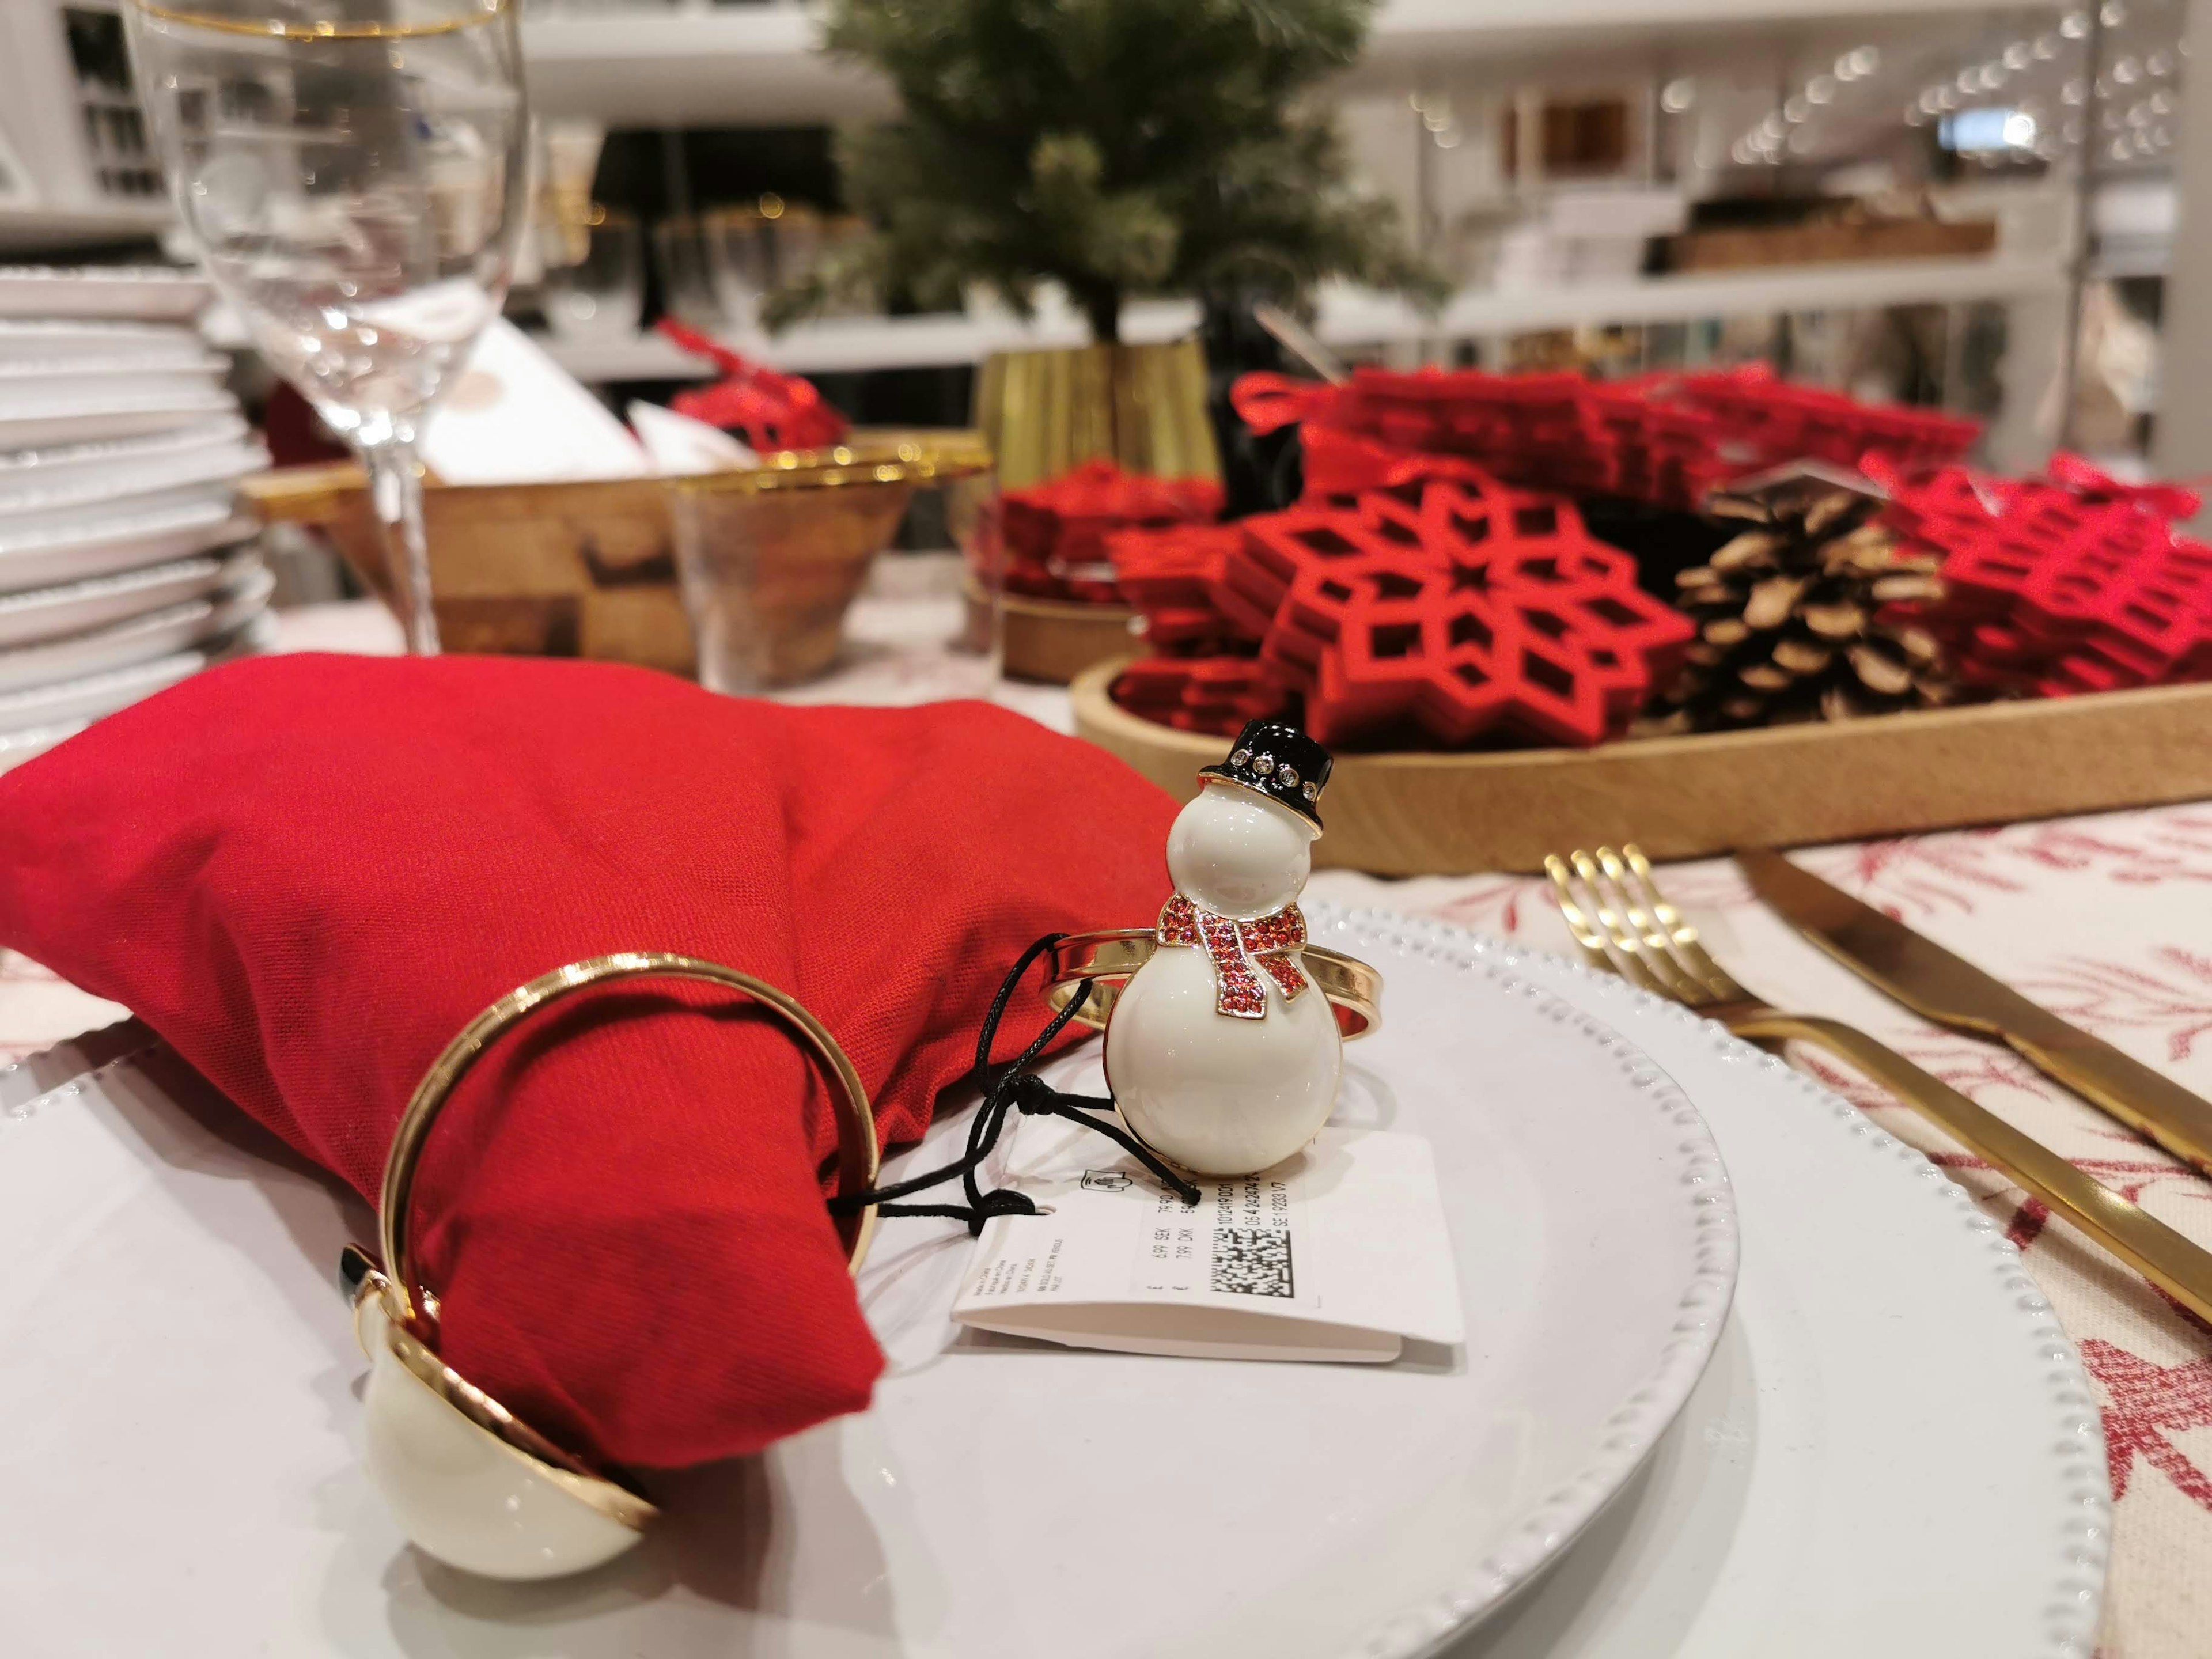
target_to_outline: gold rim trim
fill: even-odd
[[[381,1304],[386,1344],[410,1374],[508,1451],[532,1462],[540,1475],[620,1524],[641,1530],[658,1514],[648,1500],[565,1451],[441,1361],[434,1348],[436,1301],[417,1279],[411,1237],[412,1188],[423,1146],[451,1095],[496,1037],[536,1011],[599,983],[639,977],[677,978],[709,983],[744,994],[794,1031],[823,1078],[836,1105],[839,1135],[837,1194],[854,1194],[873,1185],[879,1163],[872,1105],[855,1068],[830,1032],[797,999],[754,975],[700,958],[665,952],[618,952],[568,963],[507,993],[478,1015],[442,1051],[419,1082],[397,1126],[383,1176],[379,1220],[383,1267],[364,1273],[354,1300],[357,1337],[363,1335],[362,1315],[372,1298]],[[854,1274],[865,1259],[878,1217],[872,1203],[850,1215],[834,1218]]]
[[[669,480],[678,495],[697,495],[736,492],[749,494],[822,489],[869,484],[924,483],[983,476],[992,470],[988,453],[926,452],[909,459],[871,459],[858,451],[788,452],[785,454],[820,453],[846,458],[813,465],[769,465],[753,470],[692,475]]]
[[[799,1036],[837,1102],[839,1134],[838,1196],[857,1194],[872,1183],[879,1163],[872,1109],[859,1074],[833,1036],[798,1000],[756,976],[703,959],[665,952],[617,952],[566,964],[508,993],[483,1011],[447,1045],[420,1081],[395,1130],[382,1182],[380,1221],[382,1261],[400,1326],[428,1331],[419,1301],[410,1232],[412,1187],[423,1145],[452,1093],[498,1036],[532,1012],[594,985],[621,979],[653,976],[684,979],[715,984],[744,994],[780,1018]],[[872,1236],[875,1217],[872,1205],[838,1222],[852,1272],[858,1273]]]
[[[1074,1019],[1095,1030],[1103,1030],[1124,984],[1159,948],[1152,928],[1098,931],[1067,936],[1051,950],[1047,1000],[1055,1012],[1065,1008],[1082,986],[1090,985],[1091,995]],[[1383,980],[1378,970],[1352,956],[1310,944],[1297,951],[1308,976],[1336,1011],[1346,1042],[1372,1035],[1380,1028]]]
[[[185,8],[156,3],[156,0],[130,0],[133,9],[150,19],[217,33],[304,44],[334,41],[420,40],[456,34],[496,21],[511,14],[510,0],[493,0],[475,15],[441,21],[416,24],[317,22],[302,23],[279,18],[250,19],[213,16]]]

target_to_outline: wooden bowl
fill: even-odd
[[[1741,847],[1808,844],[2192,799],[2212,795],[2211,684],[2192,684],[1696,736],[1614,742],[1588,750],[1550,749],[1453,753],[1346,754],[1338,757],[1321,808],[1327,831],[1314,848],[1316,864],[1394,875],[1538,870],[1546,853],[1635,839],[1656,860],[1707,856]],[[1198,767],[1221,760],[1226,740],[1163,727],[1124,711],[1108,694],[1127,659],[1087,669],[1071,687],[1078,731],[1182,799],[1196,793]]]
[[[1086,669],[1103,661],[1127,659],[1132,649],[1137,613],[1124,606],[1055,600],[1010,592],[1002,596],[1001,609],[1005,673],[1011,678],[1066,685]],[[988,604],[981,592],[971,584],[967,593],[971,613]]]

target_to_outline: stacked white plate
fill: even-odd
[[[256,526],[235,500],[236,481],[269,460],[223,383],[228,360],[209,349],[191,322],[209,295],[202,279],[174,270],[0,268],[0,769],[42,750],[100,717],[229,656],[263,647],[273,628],[265,608],[273,581],[251,546]]]

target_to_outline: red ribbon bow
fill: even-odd
[[[1264,1019],[1267,1016],[1266,992],[1255,969],[1266,973],[1280,988],[1287,1004],[1309,988],[1300,966],[1289,955],[1306,945],[1307,934],[1304,916],[1296,903],[1259,919],[1241,921],[1204,910],[1178,891],[1165,904],[1158,920],[1155,936],[1159,945],[1192,945],[1206,950],[1213,964],[1217,985],[1216,1013],[1237,1018]]]

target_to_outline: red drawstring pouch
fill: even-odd
[[[678,951],[749,972],[798,998],[846,1049],[872,1097],[883,1143],[912,1141],[971,1063],[976,1033],[1006,967],[1040,933],[1143,923],[1169,894],[1161,854],[1174,803],[1106,753],[980,702],[896,710],[792,707],[720,697],[659,673],[604,664],[465,657],[421,660],[292,655],[222,666],[123,712],[0,779],[0,942],[134,1011],[242,1109],[374,1201],[394,1122],[428,1066],[468,1021],[510,989],[564,963],[616,951]],[[837,1131],[829,1097],[783,1025],[713,987],[639,980],[581,993],[494,1048],[458,1091],[422,1157],[413,1211],[422,1280],[439,1295],[444,1359],[555,1439],[612,1464],[670,1468],[747,1453],[829,1416],[864,1407],[881,1365],[823,1198]],[[1025,993],[1009,1007],[998,1056],[1011,1059],[1046,1023],[1043,999]]]

